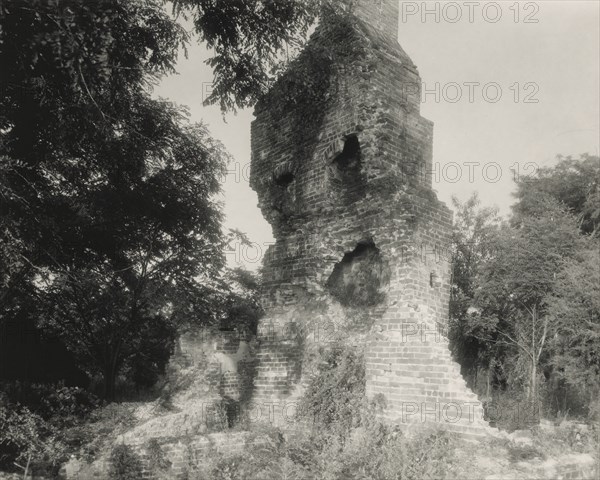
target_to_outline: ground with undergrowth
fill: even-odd
[[[364,373],[359,352],[338,346],[323,352],[321,364],[324,372],[317,372],[300,401],[297,421],[278,427],[265,422],[256,423],[243,416],[237,417],[234,424],[228,421],[227,412],[212,411],[208,422],[204,404],[219,405],[219,398],[206,382],[206,372],[190,366],[174,367],[171,378],[161,395],[152,402],[123,404],[104,408],[97,421],[84,426],[95,440],[82,444],[77,456],[79,460],[70,462],[71,468],[94,467],[80,472],[93,472],[95,468],[116,479],[137,479],[150,472],[156,479],[174,478],[175,466],[168,446],[187,445],[190,453],[176,471],[181,478],[204,480],[335,479],[361,480],[462,479],[532,479],[565,477],[566,467],[574,478],[588,478],[597,462],[598,426],[563,418],[559,421],[542,420],[539,424],[510,432],[500,429],[500,435],[475,443],[467,443],[455,436],[437,428],[427,427],[411,432],[399,426],[387,425],[378,420],[377,412],[383,407],[382,399],[367,400],[364,394]],[[200,454],[192,452],[192,446],[205,439],[207,446]],[[233,444],[242,442],[242,448],[228,448]]]
[[[73,411],[54,426],[53,434],[43,437],[42,448],[30,466],[38,478],[90,478],[133,479],[148,478],[169,479],[177,477],[192,480],[346,479],[351,480],[484,479],[593,478],[594,464],[598,464],[598,425],[566,418],[541,421],[524,429],[515,424],[478,443],[467,443],[452,434],[430,426],[410,431],[402,427],[381,423],[377,414],[384,406],[383,398],[366,399],[362,352],[335,344],[322,352],[318,368],[300,400],[296,421],[279,426],[253,420],[242,414],[233,417],[227,412],[228,405],[210,385],[211,371],[174,360],[154,399],[145,401],[120,403],[99,407],[92,405],[85,413]],[[65,405],[82,403],[80,398],[72,398],[73,391],[65,388],[61,398],[53,399],[64,416]],[[11,473],[0,478],[22,478],[22,474]],[[29,426],[35,432],[36,419],[32,417]],[[14,434],[26,434],[21,424]],[[175,461],[174,450],[185,454]]]

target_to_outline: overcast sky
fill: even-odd
[[[484,204],[499,206],[503,214],[508,213],[514,188],[512,168],[522,176],[533,172],[537,166],[551,166],[557,154],[599,153],[600,4],[599,0],[577,1],[544,0],[537,2],[426,2],[427,12],[422,8],[423,2],[401,2],[399,41],[419,69],[426,94],[422,101],[421,114],[434,122],[434,186],[441,200],[449,204],[453,194],[464,200],[474,191],[478,191]],[[230,253],[230,262],[241,258],[250,269],[257,264],[266,244],[272,241],[271,229],[257,207],[257,196],[248,186],[251,110],[243,111],[223,117],[217,107],[203,107],[202,101],[212,79],[212,72],[203,62],[211,55],[201,44],[190,48],[188,59],[180,58],[177,75],[166,78],[155,91],[157,95],[188,106],[193,121],[205,121],[214,137],[222,141],[235,160],[225,181],[223,198],[227,227],[237,228],[247,233],[259,246],[253,251],[247,250]]]

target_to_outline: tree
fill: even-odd
[[[2,172],[3,191],[11,192],[2,201],[4,236],[13,239],[19,262],[4,284],[15,283],[20,269],[30,272],[27,281],[36,288],[35,304],[42,307],[40,326],[58,333],[91,373],[97,365],[103,372],[106,398],[113,399],[115,378],[120,366],[153,343],[150,337],[172,330],[172,321],[183,312],[199,316],[206,313],[203,282],[215,277],[223,266],[220,207],[215,200],[227,156],[202,125],[189,125],[181,108],[150,97],[149,87],[162,75],[173,70],[177,49],[188,39],[184,32],[156,3],[148,1],[67,2],[42,0],[1,6],[2,113],[0,119],[2,156],[10,161]]]
[[[222,328],[229,330],[236,329],[242,333],[251,334],[257,334],[258,321],[263,313],[259,300],[260,280],[259,276],[247,270],[240,268],[236,268],[227,272],[223,277],[228,284],[227,295],[225,296],[224,313],[221,323]]]
[[[27,316],[27,312],[23,310],[23,303],[20,299],[31,298],[31,283],[33,272],[31,266],[24,260],[23,256],[27,247],[23,239],[15,233],[23,220],[3,214],[3,207],[7,202],[19,200],[9,188],[5,179],[9,172],[14,168],[16,163],[8,157],[1,157],[0,162],[0,208],[0,259],[3,259],[0,263],[0,329],[8,319],[23,316]]]
[[[482,340],[512,347],[528,365],[527,398],[535,405],[538,400],[538,383],[539,367],[548,349],[548,333],[551,328],[548,312],[548,299],[553,291],[555,276],[559,273],[564,261],[572,258],[578,250],[582,239],[577,228],[577,219],[548,195],[541,195],[531,202],[527,215],[516,216],[512,225],[504,224],[494,240],[494,255],[481,267],[477,280],[478,285],[475,296],[476,302],[480,310],[480,323],[485,326],[486,334]]]
[[[160,131],[170,140],[170,150],[162,165],[157,166],[147,152],[152,152],[151,145],[146,145],[135,169],[139,171],[117,185],[107,182],[97,186],[89,184],[78,192],[75,202],[79,211],[65,222],[59,234],[71,236],[70,248],[55,247],[47,265],[40,275],[43,281],[39,299],[46,306],[41,326],[58,332],[72,350],[77,353],[84,364],[102,365],[107,398],[113,398],[116,373],[127,359],[144,351],[150,363],[162,356],[164,363],[168,357],[167,351],[173,339],[173,320],[185,310],[188,315],[208,317],[204,296],[206,288],[200,281],[208,282],[217,276],[223,264],[219,225],[220,215],[211,198],[218,190],[218,175],[223,156],[217,147],[213,148],[205,130],[200,127],[184,128],[172,123],[172,128]],[[163,348],[163,353],[144,349],[155,336],[151,333],[169,333],[155,346]],[[145,117],[145,122],[151,122],[154,111],[150,110]],[[132,159],[131,140],[126,150]],[[154,106],[162,114],[163,105],[159,103]]]

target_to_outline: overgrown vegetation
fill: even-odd
[[[416,437],[406,438],[399,432],[382,432],[357,430],[344,448],[340,449],[322,441],[322,437],[313,433],[297,433],[287,434],[276,431],[263,433],[262,442],[246,449],[239,455],[225,455],[214,452],[197,463],[192,463],[187,477],[191,480],[271,480],[290,478],[301,480],[336,480],[342,478],[350,480],[365,480],[370,479],[393,480],[403,479],[412,480],[454,478],[452,465],[450,461],[451,442],[444,432],[422,432]]]
[[[338,438],[340,443],[344,443],[352,429],[368,424],[372,418],[367,417],[374,413],[367,402],[365,394],[365,364],[363,352],[359,349],[355,350],[338,343],[323,348],[316,368],[312,373],[311,381],[302,397],[298,410],[299,416],[314,426],[323,427],[324,431]]]
[[[110,457],[110,465],[109,476],[111,480],[137,480],[141,478],[143,469],[141,460],[129,445],[118,445],[113,448]]]
[[[298,410],[297,428],[282,430],[254,425],[252,437],[248,439],[248,447],[238,454],[226,455],[213,452],[196,463],[190,463],[188,478],[201,480],[266,480],[288,478],[303,480],[333,480],[342,478],[350,480],[380,479],[384,480],[442,478],[453,478],[452,450],[453,442],[446,433],[430,429],[409,438],[402,430],[383,424],[376,415],[384,405],[378,397],[370,402],[366,399],[364,360],[362,353],[351,347],[338,343],[322,351],[321,360],[309,383]]]
[[[479,208],[476,196],[462,204],[456,201],[455,250],[450,332],[454,353],[474,387],[490,402],[502,405],[504,396],[522,400],[521,409],[527,404],[536,424],[541,415],[569,414],[591,419],[595,414],[600,385],[600,312],[599,241],[597,225],[600,214],[600,166],[598,157],[584,155],[579,158],[559,158],[555,167],[542,169],[536,174],[517,183],[516,203],[509,221],[501,223],[494,210]],[[532,419],[519,426],[526,427]]]
[[[66,446],[59,437],[60,431],[38,415],[31,412],[27,407],[17,406],[8,406],[0,405],[0,468],[5,469],[17,467],[25,476],[34,470],[39,474],[55,475],[60,465],[67,457],[67,450]]]

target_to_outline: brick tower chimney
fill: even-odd
[[[385,419],[402,424],[432,422],[465,436],[480,438],[488,429],[480,402],[461,377],[460,366],[453,362],[444,332],[448,322],[451,279],[448,247],[451,243],[452,215],[431,188],[433,124],[420,115],[420,76],[414,64],[397,42],[399,0],[347,0],[347,12],[327,12],[303,51],[255,109],[252,136],[251,187],[257,192],[261,211],[272,227],[275,240],[264,257],[262,303],[265,313],[258,326],[259,351],[252,402],[278,407],[277,417],[284,421],[317,367],[319,351],[335,340],[364,351],[367,396],[382,395],[386,400]]]

